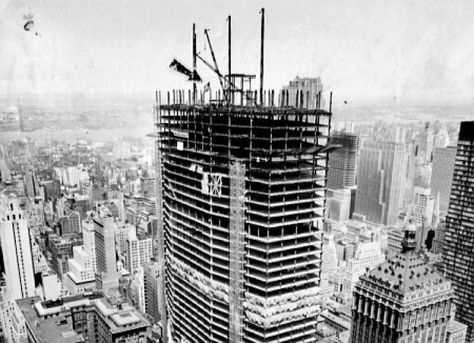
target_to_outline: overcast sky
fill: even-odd
[[[203,28],[209,28],[219,64],[223,70],[227,66],[226,45],[226,15],[232,15],[233,31],[233,71],[258,74],[260,18],[259,9],[266,7],[265,85],[276,90],[296,76],[321,76],[326,89],[334,91],[337,99],[354,102],[371,101],[388,101],[435,102],[474,101],[474,0],[392,0],[308,0],[236,1],[214,0],[187,1],[135,0],[90,0],[70,1],[58,0],[16,1],[0,0],[0,96],[19,92],[89,94],[100,92],[153,93],[155,89],[185,88],[184,78],[169,70],[168,66],[173,57],[191,66],[191,31],[193,22],[197,23],[198,49],[211,62],[209,50],[204,43]],[[33,14],[35,26],[29,33],[23,29],[24,14]],[[217,87],[217,79],[200,63],[199,72]]]

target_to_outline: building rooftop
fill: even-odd
[[[412,288],[420,288],[428,285],[439,284],[446,281],[435,269],[427,265],[425,261],[425,255],[417,252],[411,252],[407,254],[400,254],[380,265],[367,275],[371,278],[375,278],[388,283],[390,286],[403,292]]]
[[[61,312],[65,309],[69,309],[75,307],[89,305],[91,301],[105,297],[102,293],[98,292],[92,292],[90,293],[84,293],[79,295],[68,297],[63,298],[56,300],[39,301],[35,303],[34,307],[39,315],[44,316],[53,314]]]
[[[96,302],[97,311],[110,329],[111,333],[115,333],[132,330],[143,328],[150,326],[149,322],[141,315],[138,312],[135,308],[125,303],[114,304],[110,302],[110,299],[103,298]]]
[[[453,292],[450,281],[443,277],[433,266],[428,264],[428,259],[425,254],[416,250],[416,227],[410,223],[404,228],[404,236],[402,240],[402,252],[370,271],[360,278],[360,282],[359,286],[373,288],[377,291],[381,288],[392,297],[396,301],[406,301],[419,300],[427,296],[448,294]]]
[[[467,330],[467,325],[461,323],[455,320],[451,320],[450,322],[449,320],[447,331],[451,333],[456,333],[458,332]]]
[[[446,279],[431,266],[426,263],[426,258],[424,254],[419,252],[412,251],[399,254],[366,274],[363,278],[376,282],[380,286],[389,288],[393,291],[402,294],[412,291],[436,287],[444,283],[450,283]]]
[[[68,343],[73,343],[86,342],[84,338],[76,333],[73,329],[71,324],[60,319],[60,317],[48,318],[44,318],[38,315],[35,309],[35,304],[40,302],[40,298],[38,296],[17,300],[17,304],[24,317],[28,329],[38,342],[45,343],[55,342]]]

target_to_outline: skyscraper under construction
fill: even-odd
[[[328,141],[332,113],[308,105],[307,96],[302,90],[291,104],[286,90],[276,94],[272,91],[256,92],[250,88],[254,75],[232,74],[221,77],[223,89],[210,98],[209,92],[202,93],[195,90],[168,92],[159,96],[156,114],[158,186],[158,212],[162,248],[160,257],[165,277],[160,309],[164,333],[176,342],[206,343],[213,342],[314,342],[317,318],[321,260],[322,230],[325,202],[326,167],[330,147]]]

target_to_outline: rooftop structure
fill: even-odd
[[[96,301],[95,306],[96,304],[93,320],[94,327],[103,328],[89,333],[89,341],[92,343],[112,343],[128,341],[133,342],[146,342],[147,332],[150,325],[148,321],[131,306],[125,303],[117,304],[113,304],[107,299],[103,298]]]
[[[429,336],[429,342],[446,342],[446,329],[451,317],[451,311],[454,295],[450,282],[442,276],[431,266],[427,264],[424,254],[415,251],[416,243],[416,229],[413,225],[409,225],[405,228],[401,253],[362,276],[355,288],[352,315],[351,342],[404,342],[408,341],[423,342]]]
[[[27,334],[28,342],[41,343],[59,342],[63,343],[71,343],[86,342],[85,338],[81,335],[75,332],[72,323],[64,317],[56,316],[52,313],[59,314],[61,311],[49,310],[48,306],[53,304],[49,302],[45,303],[46,308],[43,307],[39,297],[24,298],[16,301],[22,313],[24,318]]]

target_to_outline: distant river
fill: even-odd
[[[24,132],[18,131],[8,132],[0,131],[0,141],[8,141],[29,138],[36,142],[41,143],[48,142],[54,140],[70,142],[74,142],[81,139],[95,141],[93,142],[108,141],[112,141],[126,137],[137,138],[142,138],[147,139],[146,135],[154,131],[154,126],[147,126],[149,127],[129,128],[99,129],[76,128],[78,129],[40,129],[33,131]]]

